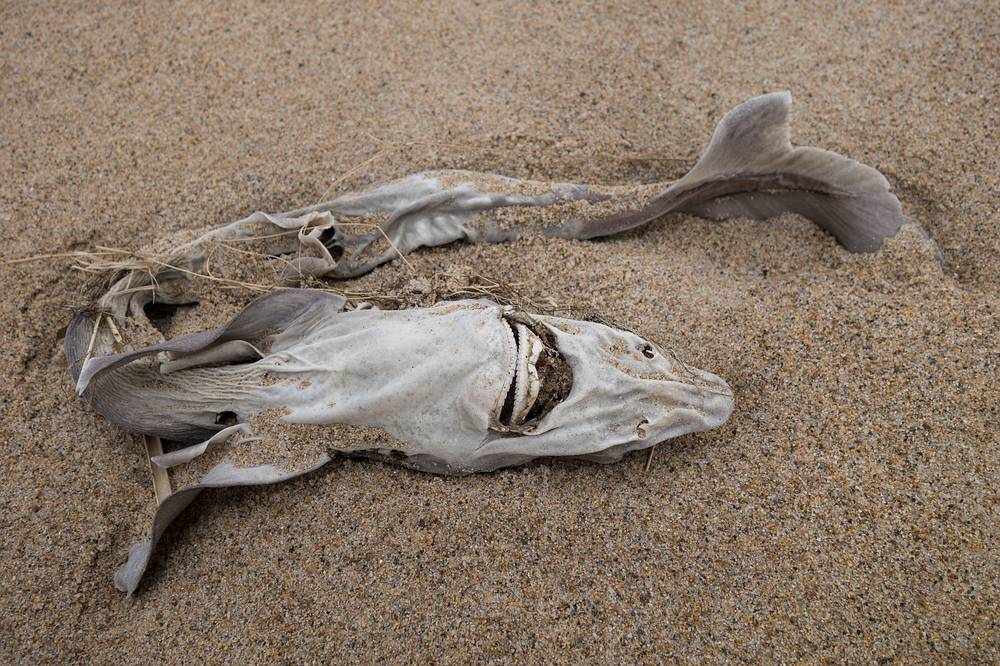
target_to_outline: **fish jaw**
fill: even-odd
[[[480,470],[504,467],[523,457],[558,456],[582,457],[603,462],[618,460],[627,452],[645,448],[682,435],[714,429],[726,422],[735,407],[733,391],[723,379],[709,372],[688,366],[671,353],[634,334],[597,323],[543,316],[536,319],[552,332],[560,354],[572,369],[572,386],[567,396],[533,426],[532,430],[514,435],[506,434],[491,436],[476,453],[477,459],[470,464]]]

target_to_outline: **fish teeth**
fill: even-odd
[[[518,344],[518,356],[516,370],[513,406],[511,417],[511,425],[521,425],[536,402],[541,385],[536,365],[539,357],[544,348],[542,340],[523,324],[517,322],[516,329]]]

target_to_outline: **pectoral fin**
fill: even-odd
[[[247,342],[261,338],[267,333],[281,330],[300,317],[308,310],[323,305],[342,308],[345,302],[344,297],[331,293],[307,290],[290,289],[271,292],[252,301],[227,325],[216,329],[182,336],[161,343],[136,350],[86,359],[75,373],[78,393],[82,393],[94,379],[109,371],[143,357],[162,352],[172,352],[178,354],[193,354],[230,341],[242,340]],[[90,338],[95,323],[90,317],[82,314],[74,318],[68,329],[64,346],[71,373],[86,352],[86,341]]]

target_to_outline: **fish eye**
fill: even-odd
[[[655,357],[655,353],[653,348],[651,344],[645,343],[641,349],[642,354],[647,358],[651,359]]]
[[[638,439],[643,439],[648,435],[646,427],[649,423],[648,419],[643,418],[639,423],[636,428],[636,435]]]

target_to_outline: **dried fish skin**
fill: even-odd
[[[329,457],[323,457],[314,464],[302,469],[287,471],[268,465],[241,468],[226,464],[217,465],[196,484],[172,493],[157,508],[153,520],[149,539],[132,545],[129,551],[127,560],[114,572],[113,583],[117,589],[130,595],[135,592],[148,566],[150,558],[159,541],[172,521],[206,489],[266,485],[283,482],[309,473],[329,462]]]
[[[196,366],[172,372],[177,362],[197,355],[216,359],[219,352],[235,341],[258,347],[264,345],[267,338],[318,309],[340,311],[346,300],[335,294],[310,290],[292,289],[274,291],[256,299],[225,326],[163,342],[149,347],[114,353],[115,341],[108,326],[101,326],[106,314],[79,313],[68,325],[63,347],[69,369],[78,392],[89,400],[96,411],[130,431],[185,442],[209,437],[223,427],[219,422],[217,405],[239,400],[253,384],[242,365],[223,365],[210,371]],[[141,361],[159,353],[171,353],[176,357],[167,363],[168,372],[164,374],[159,366]],[[196,375],[201,381],[189,381]],[[141,308],[135,316],[143,317]]]
[[[206,232],[152,265],[129,271],[100,300],[99,306],[116,316],[137,313],[152,300],[155,285],[157,303],[183,303],[191,300],[190,276],[202,273],[213,245],[261,237],[260,252],[281,258],[286,265],[273,286],[303,286],[303,281],[316,278],[339,279],[356,277],[420,248],[457,242],[498,243],[531,236],[588,239],[611,236],[652,223],[675,211],[717,220],[736,218],[766,219],[791,212],[812,220],[851,252],[875,252],[904,225],[917,223],[905,215],[886,178],[874,168],[824,149],[792,145],[790,138],[791,94],[782,91],[753,98],[724,115],[696,165],[678,181],[628,186],[533,181],[463,170],[424,171],[359,192],[343,194],[325,202],[277,214],[258,213]]]
[[[179,441],[206,440],[151,458],[162,470],[184,468],[235,436],[253,434],[252,422],[263,414],[281,414],[279,424],[374,427],[388,434],[385,443],[361,445],[329,441],[330,451],[295,466],[274,461],[245,467],[226,460],[164,498],[155,511],[149,539],[134,545],[113,579],[117,588],[130,594],[137,590],[152,554],[168,525],[203,489],[276,483],[309,473],[329,461],[333,453],[378,458],[430,473],[457,475],[490,471],[547,456],[581,458],[605,464],[673,437],[717,427],[726,421],[734,407],[733,392],[720,377],[691,367],[636,334],[602,324],[527,313],[484,300],[455,301],[412,310],[343,309],[344,300],[322,291],[278,290],[253,301],[227,325],[131,351],[87,358],[85,339],[93,340],[97,322],[81,313],[67,333],[66,349],[79,389],[99,412],[127,429]],[[147,361],[166,351],[176,358],[158,366]],[[230,415],[239,422],[228,426],[222,416]]]
[[[219,416],[232,413],[242,423],[264,412],[280,410],[288,423],[375,426],[408,445],[403,463],[428,472],[459,474],[493,470],[543,456],[592,457],[606,462],[681,434],[715,428],[726,420],[733,408],[733,393],[721,378],[688,366],[638,335],[593,322],[526,313],[485,300],[454,301],[427,308],[404,310],[363,309],[343,312],[341,300],[322,294],[285,290],[256,300],[228,326],[129,352],[88,359],[79,374],[78,386],[104,415],[130,430],[180,441],[193,441],[225,426]],[[182,354],[174,365],[190,357],[218,360],[206,351],[273,329],[277,321],[282,330],[267,337],[268,354],[220,366],[199,367],[193,363],[153,381],[154,371],[145,366],[139,383],[131,366],[165,350]],[[567,390],[533,411],[548,382],[556,381],[557,366],[570,378]],[[539,364],[543,352],[559,360],[561,366]]]
[[[339,217],[383,211],[390,215],[381,229],[390,246],[380,253],[370,253],[378,234],[372,234],[346,251],[330,277],[355,277],[418,247],[440,245],[460,240],[472,242],[499,242],[535,235],[573,239],[590,239],[614,235],[652,222],[674,211],[715,219],[741,218],[766,219],[793,212],[814,221],[850,252],[877,252],[885,239],[893,237],[904,224],[917,224],[905,215],[886,178],[874,168],[828,150],[792,146],[790,138],[791,94],[783,91],[752,98],[724,115],[697,164],[679,181],[632,188],[529,181],[464,171],[434,171],[420,173],[377,187],[365,193],[343,197],[299,211],[328,211]],[[546,215],[533,215],[518,208],[546,208]],[[395,207],[382,207],[391,199]]]

